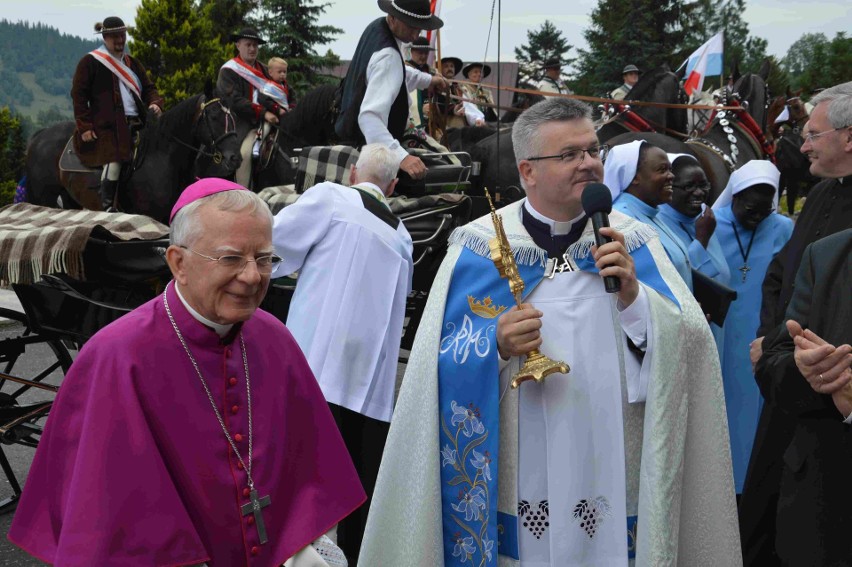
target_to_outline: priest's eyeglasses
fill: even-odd
[[[843,130],[850,127],[849,125],[833,129],[815,133],[811,132],[805,135],[806,141],[812,144],[814,140],[819,138],[827,134],[838,131]]]
[[[186,246],[179,246],[189,251],[208,260],[216,262],[221,267],[225,269],[236,273],[240,273],[245,269],[249,262],[255,262],[257,271],[261,274],[269,274],[282,262],[282,258],[274,254],[268,254],[259,256],[253,259],[240,255],[225,255],[218,257],[212,257],[198,252]]]
[[[566,164],[578,164],[582,163],[586,154],[595,159],[605,160],[609,147],[608,145],[599,145],[584,149],[571,149],[556,155],[527,157],[526,161],[536,161],[550,159],[557,159]]]

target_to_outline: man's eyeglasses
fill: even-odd
[[[832,132],[843,130],[851,126],[844,126],[837,128],[816,133],[810,132],[805,135],[805,140],[810,143],[813,143],[814,140]]]
[[[595,159],[605,160],[609,147],[606,145],[599,145],[584,149],[571,149],[556,155],[528,157],[526,161],[536,161],[550,159],[558,159],[565,164],[582,163],[586,154]]]
[[[216,262],[221,267],[225,269],[236,273],[240,273],[245,269],[249,262],[255,262],[258,273],[265,274],[269,274],[282,262],[282,258],[274,254],[261,255],[253,259],[249,259],[241,255],[225,255],[218,257],[212,257],[198,252],[186,246],[179,246],[189,251],[208,260]]]

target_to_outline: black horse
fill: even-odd
[[[609,145],[617,145],[641,139],[658,146],[670,153],[683,153],[695,156],[701,164],[712,186],[710,200],[714,200],[725,187],[732,172],[750,160],[769,158],[770,146],[763,134],[766,128],[766,111],[769,98],[766,80],[769,70],[769,64],[766,60],[757,74],[751,73],[736,78],[731,100],[722,100],[723,104],[740,105],[743,111],[718,112],[702,135],[683,142],[671,137],[653,133],[634,133],[622,134],[609,140]]]
[[[123,167],[117,205],[126,212],[146,215],[165,223],[181,191],[196,177],[231,177],[240,164],[239,143],[229,108],[219,99],[208,100],[205,94],[191,97],[165,112],[158,118],[149,112],[147,124],[140,132],[136,155],[132,166]],[[26,159],[28,201],[34,204],[51,207],[100,209],[97,188],[101,172],[60,172],[59,161],[64,148],[75,128],[74,122],[63,122],[36,132],[29,142]]]
[[[598,129],[598,138],[603,143],[616,136],[627,132],[650,131],[664,133],[668,131],[682,133],[686,139],[687,114],[685,109],[656,106],[646,106],[634,105],[628,110],[622,111],[607,119]],[[628,94],[624,102],[627,106],[632,101],[652,102],[668,104],[682,104],[686,102],[686,95],[680,84],[681,76],[671,71],[668,66],[663,65],[644,74]]]

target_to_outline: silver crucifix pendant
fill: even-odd
[[[255,524],[258,532],[260,544],[264,544],[268,542],[267,534],[262,514],[262,508],[268,507],[271,503],[269,495],[258,497],[258,493],[256,489],[250,490],[250,502],[245,504],[241,508],[242,517],[250,514],[254,515]]]
[[[750,270],[750,267],[746,264],[742,264],[744,265],[737,269],[742,272],[742,282],[744,283],[746,282],[747,274]]]

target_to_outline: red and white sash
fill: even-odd
[[[90,52],[91,55],[113,73],[139,100],[144,102],[142,95],[142,87],[140,79],[132,69],[124,63],[123,58],[120,60],[111,55],[104,45]]]
[[[248,65],[241,59],[235,57],[225,63],[222,67],[232,70],[248,82],[255,88],[255,92],[252,97],[252,102],[257,104],[257,93],[260,92],[272,99],[285,108],[289,108],[287,96],[283,88],[275,82],[268,79],[257,69]]]

